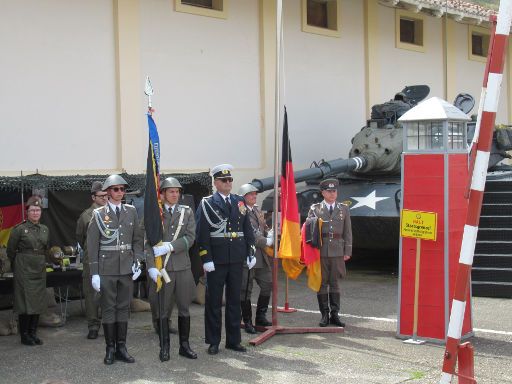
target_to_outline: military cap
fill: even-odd
[[[93,195],[97,193],[98,192],[102,191],[102,183],[99,181],[94,181],[91,186],[91,194]]]
[[[338,185],[339,187],[339,182],[337,179],[333,178],[328,178],[330,179],[325,179],[320,182],[320,189],[323,190],[337,190]]]
[[[110,175],[105,181],[103,184],[102,190],[104,191],[111,187],[115,185],[128,185],[124,178],[119,175],[115,174],[114,175]]]
[[[160,186],[160,191],[163,191],[164,189],[171,188],[178,188],[182,189],[183,188],[179,181],[175,178],[173,177],[169,177],[165,179]]]
[[[248,183],[241,186],[238,193],[239,195],[244,196],[249,193],[252,192],[258,192],[258,189],[253,185],[249,183]]]
[[[232,177],[231,172],[233,170],[233,166],[230,164],[221,164],[216,166],[211,169],[210,174],[213,178],[218,179],[228,178]]]
[[[42,209],[42,200],[40,196],[35,195],[30,197],[29,198],[26,203],[26,206],[27,208],[31,206],[41,207]]]

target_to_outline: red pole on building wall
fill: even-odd
[[[495,120],[502,80],[505,54],[512,17],[512,0],[501,0],[499,10],[495,34],[492,40],[492,47],[488,59],[488,78],[482,115],[480,132],[476,149],[476,154],[472,176],[468,210],[463,236],[455,285],[454,296],[451,309],[447,338],[440,384],[450,384],[454,374],[458,354],[468,290],[480,215],[490,153]]]

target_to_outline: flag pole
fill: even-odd
[[[158,290],[158,281],[162,277],[157,277],[156,287],[157,295],[158,314],[159,330],[159,336],[160,350],[164,349],[163,340],[164,340],[163,335],[163,329],[162,310],[163,300],[162,296],[163,292],[161,292],[163,287]],[[149,76],[146,76],[145,90],[144,91],[148,99],[148,115],[152,116],[153,111],[151,97],[154,93],[151,82]],[[148,193],[147,189],[144,193]],[[150,175],[146,175],[147,178]]]
[[[277,305],[278,287],[277,283],[279,263],[278,256],[278,232],[274,226],[274,247],[272,277],[272,326],[268,327],[255,327],[259,330],[265,331],[248,342],[254,346],[259,345],[277,334],[327,333],[340,333],[344,331],[344,327],[284,327],[278,325],[277,312]],[[279,180],[280,174],[279,163],[279,133],[281,125],[281,105],[280,96],[281,50],[282,28],[282,0],[276,0],[276,64],[275,87],[275,128],[274,177],[274,196],[273,219],[274,223],[280,223],[282,230],[283,218],[278,222],[279,206]]]

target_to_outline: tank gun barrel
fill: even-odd
[[[367,161],[364,157],[359,156],[347,159],[337,159],[330,161],[322,161],[321,163],[314,167],[294,172],[294,177],[296,183],[308,180],[316,180],[324,178],[330,175],[344,172],[357,170],[362,168],[366,165]],[[253,185],[261,192],[274,188],[274,176],[261,179],[253,179],[251,183]]]

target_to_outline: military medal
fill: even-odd
[[[245,215],[247,211],[247,208],[244,203],[245,202],[239,201],[238,205],[240,213],[243,215]]]

